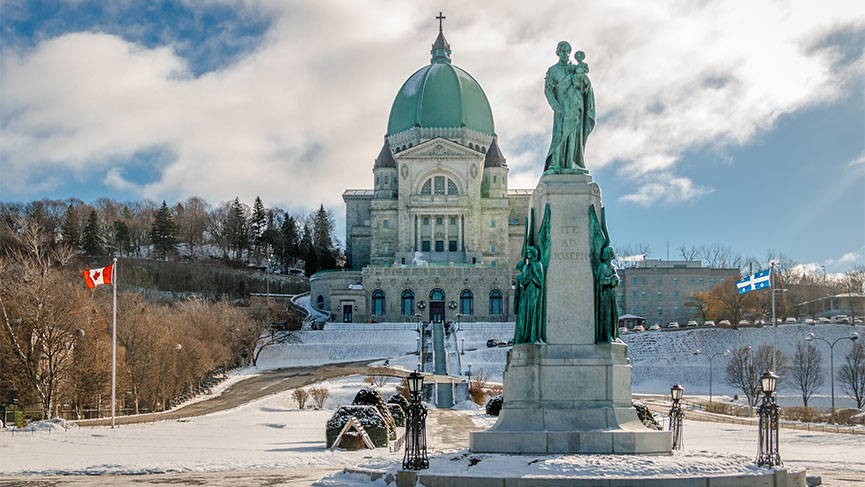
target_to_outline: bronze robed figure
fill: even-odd
[[[616,288],[619,283],[619,278],[612,262],[615,258],[614,250],[610,243],[609,235],[606,224],[605,208],[601,208],[601,219],[599,223],[594,205],[590,205],[589,209],[590,227],[590,255],[594,281],[595,325],[595,343],[608,343],[614,341],[618,338],[618,309]]]
[[[516,318],[514,344],[529,343],[543,344],[546,339],[545,318],[546,314],[545,305],[545,280],[550,258],[550,207],[548,203],[545,208],[544,217],[538,232],[537,242],[533,237],[533,209],[526,220],[526,232],[522,252],[523,259],[517,265],[518,274],[515,280],[514,310]]]

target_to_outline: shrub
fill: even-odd
[[[632,401],[633,407],[637,410],[637,415],[640,420],[647,428],[657,430],[663,430],[663,428],[655,419],[648,407],[644,404],[636,401]]]
[[[382,375],[370,375],[365,378],[365,382],[375,387],[381,388],[389,382],[391,378],[390,376]]]
[[[391,396],[387,402],[389,404],[398,404],[404,411],[408,411],[409,406],[409,402],[407,398],[398,393]]]
[[[492,385],[487,387],[486,390],[486,394],[491,397],[494,397],[499,395],[503,395],[503,386],[500,384],[494,384]]]
[[[305,409],[305,404],[309,398],[309,394],[306,390],[301,388],[298,388],[293,391],[292,396],[298,405],[299,409]]]
[[[486,400],[486,394],[485,389],[490,375],[482,369],[478,369],[476,373],[472,375],[470,379],[468,392],[472,401],[479,405],[484,405]]]
[[[386,405],[394,420],[396,427],[406,427],[406,413],[400,405],[395,403],[387,403]]]
[[[388,443],[389,433],[389,429],[383,418],[376,407],[363,405],[353,405],[351,406],[343,406],[336,410],[326,424],[326,447],[329,449],[342,429],[351,417],[355,417],[369,436],[375,447],[386,447]]]
[[[503,403],[503,395],[498,395],[489,399],[486,404],[485,409],[487,415],[495,416],[499,416]]]
[[[322,409],[324,405],[325,400],[330,396],[328,388],[322,387],[314,387],[309,389],[309,393],[315,405],[315,409]]]
[[[377,407],[376,408],[384,419],[388,429],[390,439],[396,440],[396,425],[379,391],[367,388],[362,388],[356,395],[353,401],[352,405],[365,405]]]
[[[808,407],[786,407],[781,409],[781,415],[782,419],[805,422],[821,422],[826,419],[825,414],[823,414],[814,408]]]

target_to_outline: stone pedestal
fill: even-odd
[[[631,370],[625,343],[595,344],[594,319],[593,275],[589,255],[589,208],[592,204],[599,213],[601,206],[600,189],[587,174],[543,175],[532,197],[536,232],[540,226],[546,204],[550,204],[550,261],[546,278],[546,344],[518,344],[509,352],[504,377],[504,404],[497,422],[490,430],[470,433],[470,450],[476,452],[519,453],[582,453],[669,454],[672,449],[670,432],[650,430],[640,422],[631,403]]]

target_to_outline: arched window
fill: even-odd
[[[459,195],[459,188],[453,180],[444,176],[435,176],[426,180],[422,186],[420,192],[421,195]]]
[[[445,297],[445,293],[440,289],[436,288],[431,291],[429,297],[430,301],[444,301]]]
[[[491,291],[489,297],[489,314],[493,316],[498,316],[502,315],[503,308],[502,303],[502,295],[501,291],[496,289]]]
[[[434,176],[434,195],[445,195],[445,176]]]
[[[460,314],[465,315],[473,315],[473,295],[471,291],[465,288],[460,294]]]
[[[414,316],[414,293],[410,290],[404,290],[401,296],[401,315],[406,316]]]
[[[377,290],[372,293],[372,314],[378,316],[383,316],[385,313],[385,293],[381,290]]]
[[[324,309],[324,297],[321,295],[320,294],[317,298],[316,302],[317,304],[316,305],[318,309]]]

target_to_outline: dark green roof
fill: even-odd
[[[433,57],[430,65],[424,67],[416,72],[403,84],[394,101],[389,118],[387,134],[392,135],[415,127],[434,128],[465,127],[490,135],[494,134],[494,124],[490,105],[484,92],[476,80],[464,70],[450,63],[450,48],[440,32],[431,52]]]

